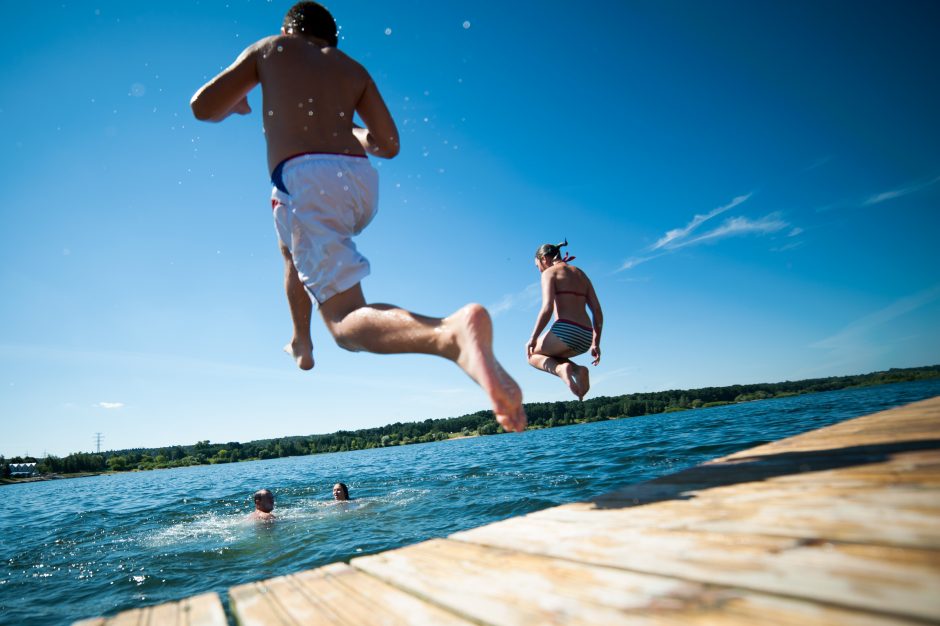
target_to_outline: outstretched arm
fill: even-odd
[[[384,158],[394,158],[399,152],[399,134],[394,121],[377,87],[372,79],[368,77],[366,86],[356,106],[356,110],[367,128],[356,127],[352,131],[368,154]]]
[[[527,355],[531,355],[534,351],[538,339],[551,317],[555,294],[554,282],[549,275],[543,272],[541,281],[542,293],[542,306],[539,312],[533,332],[527,344]]]
[[[586,303],[591,312],[593,323],[593,336],[592,345],[590,350],[591,354],[594,358],[592,364],[596,366],[600,362],[601,353],[600,346],[601,334],[603,326],[603,315],[600,304],[592,284],[588,278],[588,288],[586,298]]]
[[[259,81],[256,60],[257,52],[264,39],[245,49],[233,63],[199,89],[191,99],[191,108],[196,118],[203,121],[219,122],[234,113],[244,115],[250,114],[251,110],[246,96]]]

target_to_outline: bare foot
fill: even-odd
[[[580,401],[587,394],[590,388],[590,382],[589,369],[584,366],[577,366],[577,371],[575,375],[578,382],[579,389],[578,394]]]
[[[570,391],[577,397],[581,398],[580,387],[576,376],[578,366],[573,363],[566,361],[558,365],[556,369],[558,375],[568,386]]]
[[[300,369],[305,370],[311,370],[314,366],[313,349],[312,342],[295,339],[290,343],[286,344],[282,349],[294,359]]]
[[[492,321],[485,308],[478,304],[468,304],[444,320],[445,325],[454,333],[458,352],[455,361],[489,395],[498,423],[507,431],[522,431],[526,428],[527,418],[521,405],[522,393],[515,381],[506,373],[494,357],[492,349]]]

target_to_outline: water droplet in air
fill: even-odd
[[[342,178],[343,174],[342,172],[337,172],[337,177]]]
[[[387,36],[392,34],[392,29],[390,28],[386,28],[384,32]]]
[[[313,102],[313,98],[308,98],[308,103],[312,103]]]
[[[471,27],[471,23],[468,21],[464,21],[462,25],[464,29],[468,29]]]
[[[274,115],[273,109],[268,111],[268,116],[270,117]]]
[[[348,185],[344,185],[343,187],[344,191],[348,191],[349,190],[349,186]]]
[[[345,117],[345,113],[344,112],[340,112],[339,115],[341,117]]]
[[[308,111],[308,116],[313,116],[314,114],[315,113],[311,110],[312,111]]]
[[[278,45],[277,47],[277,51],[280,52],[284,51],[283,50],[283,46],[282,45]]]

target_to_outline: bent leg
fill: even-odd
[[[312,302],[302,282],[299,277],[290,252],[287,247],[282,244],[280,248],[285,261],[285,288],[293,326],[293,336],[291,342],[284,347],[285,352],[291,355],[302,370],[309,370],[314,367],[313,346],[310,334],[310,324],[312,312]]]
[[[492,322],[485,308],[477,304],[468,304],[446,318],[436,318],[419,315],[389,304],[366,304],[360,284],[353,287],[329,299],[320,306],[321,315],[338,345],[349,350],[385,354],[416,353],[436,355],[453,361],[481,386],[490,398],[499,423],[508,431],[523,431],[528,421],[521,406],[522,394],[518,386],[496,360],[492,350]]]
[[[563,380],[575,396],[582,400],[590,388],[587,369],[570,361],[568,357],[573,356],[574,351],[550,331],[540,338],[528,360],[533,367],[557,376]]]

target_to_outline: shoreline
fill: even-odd
[[[71,474],[56,474],[42,475],[20,478],[0,478],[0,486],[5,485],[10,485],[24,483],[40,482],[64,479],[80,478],[94,476],[117,473],[112,471],[103,471],[101,472],[82,472]]]

